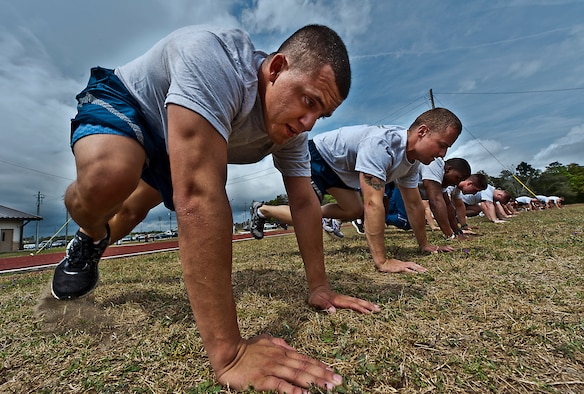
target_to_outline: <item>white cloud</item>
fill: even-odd
[[[251,32],[276,32],[281,33],[294,31],[305,24],[317,23],[329,26],[337,31],[345,40],[349,40],[354,35],[363,33],[367,28],[370,22],[371,2],[366,0],[356,2],[351,0],[332,0],[318,1],[296,0],[281,0],[277,2],[269,0],[257,0],[254,8],[244,10],[242,14],[243,25]]]
[[[115,67],[140,55],[164,35],[181,26],[199,23],[239,26],[248,31],[258,49],[275,50],[284,38],[306,23],[323,23],[336,30],[347,43],[353,67],[353,84],[349,98],[331,118],[317,123],[314,134],[344,125],[380,122],[408,126],[417,115],[429,107],[428,90],[433,89],[437,105],[449,108],[459,115],[466,130],[447,156],[468,159],[474,171],[483,170],[496,177],[504,167],[513,169],[523,160],[540,169],[554,161],[584,163],[582,159],[583,143],[582,90],[564,90],[584,87],[584,25],[581,20],[584,4],[580,1],[539,1],[537,6],[526,0],[513,2],[478,0],[473,2],[420,0],[415,2],[399,2],[338,0],[211,0],[189,1],[141,0],[139,8],[132,2],[103,0],[98,8],[88,2],[30,0],[6,2],[0,14],[0,161],[1,204],[34,213],[36,206],[35,194],[40,190],[46,197],[41,208],[48,231],[60,227],[65,217],[61,196],[74,175],[73,157],[68,146],[69,119],[75,114],[75,96],[86,83],[91,66]],[[235,219],[239,220],[251,199],[266,200],[284,192],[280,174],[273,168],[270,157],[258,164],[230,167],[227,191],[234,204]],[[163,207],[154,210],[149,217],[156,227],[158,216],[167,217]],[[484,94],[484,92],[548,91],[540,94]]]
[[[551,163],[557,161],[565,165],[573,163],[583,164],[584,154],[584,124],[583,124],[573,128],[564,136],[557,139],[547,147],[541,150],[534,156],[532,165],[537,168],[543,169]]]
[[[509,76],[517,78],[526,78],[534,75],[539,70],[541,66],[541,62],[537,60],[529,62],[516,62],[509,66]]]
[[[460,157],[468,161],[471,167],[473,173],[483,171],[492,176],[498,176],[503,169],[515,169],[513,164],[517,157],[517,152],[512,149],[508,146],[503,145],[500,141],[489,139],[482,140],[476,139],[462,144],[448,151],[446,158]]]

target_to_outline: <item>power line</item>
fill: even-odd
[[[0,160],[0,162],[16,167],[41,174],[44,175],[58,178],[70,181],[74,181],[72,179],[65,177],[45,172],[27,167],[13,163],[4,160]]]
[[[375,122],[371,123],[375,125],[381,124],[382,121],[391,117],[397,116],[396,114],[401,113],[399,112],[405,109],[405,108],[409,107],[421,99],[425,101],[423,96],[419,96],[421,97],[416,97],[413,101],[397,109],[393,112]],[[410,110],[405,112],[406,113],[413,111],[413,109]]]
[[[255,179],[267,176],[278,173],[278,171],[274,168],[270,168],[262,170],[256,172],[240,176],[232,179],[228,182],[227,181],[226,186],[246,182]],[[261,174],[259,174],[263,172],[267,172],[268,173]],[[245,178],[246,179],[241,179],[241,178]],[[251,176],[254,175],[256,176]]]
[[[560,92],[571,91],[584,90],[584,87],[579,87],[575,88],[552,89],[544,90],[540,90],[518,91],[496,92],[440,92],[437,94],[448,95],[499,95],[522,94],[545,93]]]
[[[465,131],[469,134],[470,134],[473,139],[491,156],[501,165],[501,167],[509,171],[512,175],[515,180],[519,183],[530,193],[536,198],[536,194],[526,185],[520,180],[510,168],[505,165],[488,149],[486,147],[483,143],[468,130],[468,127],[464,127]]]

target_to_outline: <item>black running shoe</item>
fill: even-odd
[[[366,233],[365,232],[363,222],[361,219],[356,219],[351,222],[354,227],[358,233],[362,235]]]
[[[54,297],[61,300],[81,298],[90,294],[96,287],[99,279],[98,264],[103,253],[109,244],[110,236],[110,229],[107,225],[107,237],[101,241],[96,245],[90,237],[78,231],[67,247],[65,256],[60,262],[55,270],[52,283],[51,290]]]
[[[250,231],[254,238],[258,239],[262,239],[264,236],[264,231],[265,219],[260,217],[258,211],[263,204],[259,202],[252,202],[250,209],[251,218],[250,221]]]

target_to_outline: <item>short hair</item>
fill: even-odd
[[[475,173],[477,174],[471,174],[467,179],[471,180],[473,184],[473,185],[477,186],[481,190],[483,190],[487,188],[488,184],[488,179],[486,175],[479,173]]]
[[[434,108],[423,113],[417,117],[410,127],[411,130],[425,123],[431,130],[435,130],[439,132],[444,132],[450,126],[454,128],[457,132],[459,136],[462,131],[462,124],[459,118],[449,110],[445,108]]]
[[[337,87],[343,100],[347,98],[351,84],[351,71],[348,52],[344,43],[338,34],[333,30],[325,26],[313,24],[302,27],[298,30],[282,43],[277,52],[285,54],[289,59],[293,67],[296,67],[303,71],[313,73],[319,70],[326,65],[330,65],[334,74]],[[274,56],[274,52],[269,56]]]
[[[471,169],[470,165],[465,159],[461,158],[452,158],[445,161],[445,165],[449,166],[454,170],[460,173],[461,175],[464,179],[468,178],[471,174]]]
[[[511,200],[512,196],[508,191],[501,189],[496,189],[499,190],[501,193],[501,199],[499,202],[503,204],[506,204]]]

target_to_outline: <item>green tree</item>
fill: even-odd
[[[515,179],[515,174],[509,170],[503,170],[498,177],[490,177],[490,183],[497,188],[505,190],[511,193],[511,195],[515,197],[524,193],[524,189],[522,185]]]
[[[533,180],[533,185],[539,195],[541,194],[549,196],[553,195],[562,196],[569,199],[573,194],[570,187],[567,170],[565,166],[558,162],[554,162],[549,164],[546,168],[536,180]]]
[[[288,197],[286,194],[282,194],[275,197],[275,199],[268,201],[264,204],[269,205],[275,206],[278,205],[288,205],[289,201],[288,202]]]
[[[540,170],[534,168],[529,164],[525,162],[521,162],[516,168],[516,174],[519,179],[528,186],[529,186],[532,180],[536,179],[540,176],[541,172]]]
[[[566,196],[566,202],[584,202],[584,166],[579,165],[575,163],[572,163],[567,165],[566,169],[568,174],[567,177],[569,181],[571,191],[574,193],[574,197],[569,199]]]

